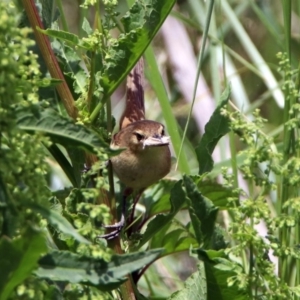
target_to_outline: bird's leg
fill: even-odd
[[[116,229],[111,232],[103,235],[98,236],[98,238],[103,238],[107,240],[110,240],[116,238],[119,234],[123,228],[125,224],[126,206],[126,200],[128,196],[132,193],[132,189],[128,188],[126,188],[123,194],[122,198],[122,202],[121,217],[120,221],[114,224],[110,225],[106,225],[103,227],[110,229]]]
[[[132,208],[132,210],[128,219],[128,225],[129,225],[133,222],[135,210],[136,205],[138,201],[139,201],[144,190],[145,189],[141,189],[135,197],[134,200]]]
[[[135,195],[133,204],[131,212],[129,218],[127,219],[127,223],[128,225],[132,224],[133,220],[134,222],[134,217],[135,209],[136,205],[140,198],[144,190],[145,189],[142,189]],[[133,229],[132,225],[131,227],[130,225],[127,231],[128,238],[132,233]]]

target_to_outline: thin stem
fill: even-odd
[[[61,0],[57,0],[55,1],[57,6],[59,10],[61,21],[62,27],[64,31],[69,32],[68,24],[67,23],[64,12],[62,2]]]
[[[91,54],[90,71],[90,77],[89,75],[90,80],[89,85],[87,99],[87,104],[89,107],[89,111],[90,109],[94,92],[95,84],[95,53],[93,50]]]
[[[237,155],[235,143],[235,134],[231,131],[230,130],[229,136],[230,142],[230,146],[231,162],[231,166],[234,180],[234,184],[237,189],[238,187],[238,167],[236,159]]]
[[[187,132],[187,131],[192,114],[193,110],[193,107],[196,99],[196,95],[198,84],[199,79],[203,63],[204,57],[204,52],[207,39],[208,35],[209,27],[212,15],[214,4],[214,0],[210,0],[209,6],[208,9],[207,16],[203,38],[200,51],[199,60],[198,58],[197,72],[195,80],[192,102],[190,110],[188,115],[186,124],[184,130],[182,140],[180,144],[178,155],[178,164],[180,163],[182,148],[183,150],[183,145]]]

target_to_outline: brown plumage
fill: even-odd
[[[165,136],[164,127],[161,123],[145,119],[143,79],[143,59],[141,58],[127,77],[127,84],[126,107],[124,112],[120,120],[120,131],[114,135],[111,145],[112,148],[117,149],[124,148],[125,150],[111,159],[114,171],[121,181],[126,187],[131,188],[137,192],[146,188],[156,182],[169,173],[171,165],[171,159],[169,147],[169,138]]]
[[[135,205],[141,194],[145,189],[159,180],[169,173],[171,165],[171,157],[169,147],[169,137],[165,136],[164,127],[161,123],[145,119],[143,81],[143,60],[141,59],[127,77],[127,87],[126,108],[120,120],[120,131],[112,138],[111,147],[114,149],[124,149],[120,154],[111,158],[111,162],[115,173],[126,188],[123,195],[123,204],[121,221],[113,225],[105,226],[108,228],[114,228],[114,231],[101,237],[109,239],[116,237],[124,225],[125,219],[125,201],[127,196],[133,192],[137,195],[135,200],[130,220],[132,222]]]
[[[171,164],[169,145],[169,137],[166,137],[164,133],[164,126],[160,123],[148,120],[142,120],[130,124],[115,135],[111,147],[117,149],[124,148],[126,149],[117,156],[111,158],[113,168],[120,181],[124,183],[126,187],[131,188],[136,191],[142,190],[155,183],[169,173]]]

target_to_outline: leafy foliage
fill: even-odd
[[[204,173],[212,170],[213,166],[213,160],[211,155],[216,145],[220,138],[229,132],[229,121],[227,117],[222,115],[222,108],[224,108],[228,102],[230,94],[230,86],[227,86],[226,90],[223,92],[220,103],[218,107],[208,122],[205,127],[205,132],[198,147],[196,148],[196,152],[199,164],[200,165],[199,172],[200,175]]]
[[[180,73],[182,82],[188,76],[170,59],[171,71],[167,70],[161,79],[165,54],[159,57],[161,71],[156,62],[151,43],[174,5],[176,0],[138,0],[128,9],[116,1],[86,0],[81,4],[77,29],[71,31],[60,1],[39,0],[34,7],[32,1],[15,2],[26,11],[28,22],[32,17],[39,28],[28,29],[29,22],[17,25],[18,8],[1,1],[0,7],[0,196],[0,299],[158,299],[300,299],[299,226],[299,106],[299,67],[295,64],[299,43],[295,38],[292,45],[291,2],[282,2],[284,26],[268,13],[278,4],[248,2],[240,3],[223,0],[212,10],[214,0],[207,4],[194,0],[178,4],[172,14],[180,24],[189,27],[191,49],[198,49],[198,33],[208,32],[211,21],[217,23],[210,28],[206,56],[195,74],[213,70],[208,79],[219,105],[209,115],[201,139],[198,127],[191,123],[179,165],[181,172],[172,171],[171,175],[144,193],[120,237],[111,243],[99,237],[104,233],[103,224],[109,224],[116,216],[115,199],[122,198],[122,187],[115,190],[111,169],[106,160],[119,153],[110,149],[109,144],[115,122],[111,115],[111,97],[144,52],[148,65],[149,82],[160,100],[162,111],[148,104],[149,114],[155,117],[165,116],[176,154],[180,153],[181,123],[186,116],[180,97],[188,98],[182,90],[176,76]],[[275,77],[268,65],[273,58],[268,54],[268,63],[264,61],[236,16],[237,12],[249,18],[253,12],[267,30],[281,50],[272,64],[280,66]],[[247,98],[235,77],[242,76],[241,71],[256,76],[269,88],[255,103],[237,108],[229,99]],[[284,112],[268,116],[283,120],[272,133],[258,108],[271,96]],[[232,40],[231,30],[235,32],[252,65],[227,42]],[[220,74],[226,76],[226,64],[232,67],[231,58],[237,65],[231,86]],[[230,146],[220,150],[221,162],[214,163],[214,150],[219,150],[219,141],[226,143],[229,132]],[[248,93],[257,95],[260,86],[251,82]],[[54,66],[58,78],[47,78]],[[208,11],[215,14],[214,20],[204,19]],[[179,28],[174,26],[172,34],[181,38]],[[262,224],[266,227],[264,235],[256,228]],[[295,17],[299,17],[299,4],[295,4]],[[199,121],[200,114],[197,110],[192,121]],[[61,83],[69,93],[60,93]],[[170,80],[167,90],[162,80]],[[218,65],[222,51],[223,66]],[[73,108],[74,114],[69,113],[68,104]],[[52,44],[45,43],[46,35]],[[250,80],[243,78],[246,86]],[[179,52],[175,59],[182,59]],[[127,210],[132,209],[128,200]],[[178,259],[183,252],[185,259]]]
[[[55,251],[43,257],[39,260],[39,268],[35,273],[40,277],[60,281],[68,281],[72,283],[81,283],[93,285],[102,290],[112,290],[119,286],[125,280],[124,276],[130,272],[132,272],[153,261],[162,251],[158,249],[151,251],[127,254],[125,255],[116,255],[111,257],[110,262],[107,262],[102,259],[97,259],[90,257],[79,256],[70,252]]]
[[[224,257],[223,251],[218,251],[218,252],[210,250],[208,251],[199,250],[197,251],[199,258],[204,262],[205,275],[207,282],[207,299],[238,299],[240,300],[249,298],[245,290],[238,288],[238,280],[232,282],[230,289],[226,288],[228,284],[228,280],[239,276],[242,272],[242,268],[237,264],[231,261]]]
[[[2,269],[0,281],[0,286],[1,290],[0,299],[6,299],[10,295],[14,288],[23,282],[37,266],[37,262],[41,255],[45,253],[47,249],[42,233],[35,230],[29,227],[22,237],[12,240],[6,238],[2,238],[0,244],[0,251],[1,257],[0,262]]]

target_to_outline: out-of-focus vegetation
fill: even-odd
[[[299,228],[299,167],[299,65],[300,3],[296,1],[256,1],[202,0],[72,1],[65,0],[15,1],[0,1],[0,163],[0,299],[265,299],[300,299]],[[122,188],[106,162],[115,153],[109,148],[110,138],[122,113],[125,93],[124,79],[142,54],[146,62],[145,102],[147,118],[164,123],[171,138],[174,163],[171,173],[157,184],[147,189],[137,205],[134,224],[111,243],[97,237],[105,232],[102,226],[118,219],[118,204],[121,200]]]

